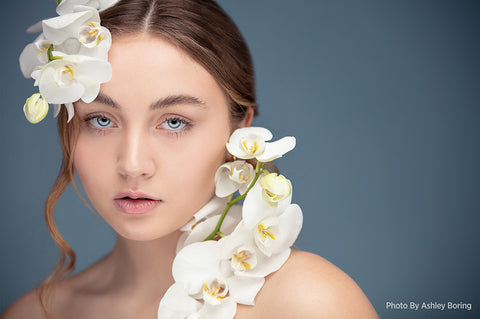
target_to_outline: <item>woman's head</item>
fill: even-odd
[[[206,174],[196,181],[205,180],[207,192],[202,191],[202,201],[209,193],[213,194],[213,178],[212,167],[225,159],[224,151],[220,151],[220,142],[224,143],[231,132],[235,127],[249,124],[252,115],[257,113],[252,61],[245,41],[232,21],[214,1],[204,0],[120,0],[117,4],[101,13],[101,24],[110,30],[113,40],[111,54],[113,69],[113,82],[102,85],[100,98],[89,107],[108,102],[96,103],[107,94],[126,111],[133,103],[124,97],[118,98],[119,92],[142,101],[141,107],[146,112],[151,101],[142,93],[137,93],[125,86],[125,93],[111,85],[116,83],[117,57],[127,58],[131,54],[134,61],[130,66],[130,82],[140,77],[145,80],[146,75],[152,76],[152,72],[137,69],[137,64],[146,61],[143,53],[138,49],[147,44],[161,46],[163,50],[176,51],[191,67],[199,69],[198,76],[209,77],[209,87],[222,96],[224,109],[216,115],[222,117],[221,123],[210,123],[213,129],[223,127],[222,133],[215,134],[216,140],[211,146],[207,140],[192,142],[192,147],[178,147],[182,137],[178,137],[178,143],[173,142],[176,138],[172,138],[171,145],[157,151],[172,156],[167,165],[178,167],[184,166],[191,173]],[[73,181],[73,161],[78,170],[83,165],[93,165],[102,160],[101,149],[90,157],[85,155],[95,149],[95,141],[90,145],[86,141],[85,125],[97,119],[82,121],[81,115],[88,111],[88,106],[83,103],[76,103],[76,116],[72,122],[66,123],[67,114],[63,107],[59,116],[58,126],[64,158],[59,176],[47,200],[45,212],[49,230],[59,245],[62,257],[56,270],[46,283],[56,280],[72,270],[76,256],[56,229],[53,217],[53,210],[55,203],[69,182]],[[124,177],[128,180],[128,151],[135,147],[133,140],[127,140],[124,149],[116,141],[107,146],[114,148],[117,155],[113,164],[124,169]],[[183,92],[163,91],[161,87],[155,87],[149,91],[156,100]],[[172,152],[177,148],[186,156],[182,162],[178,159],[174,162]],[[163,117],[163,125],[179,125],[178,119]],[[128,128],[135,127],[141,121],[136,116],[129,118]],[[155,143],[148,136],[144,152],[150,152]],[[117,191],[131,190],[135,190],[135,182],[121,186]],[[148,58],[162,59],[163,55],[150,50]],[[110,114],[121,124],[128,124],[122,118],[123,114]],[[92,139],[110,138],[108,133],[100,133]],[[153,196],[164,196],[163,190],[156,194],[149,188],[146,192]],[[166,80],[159,74],[150,82]],[[212,147],[208,154],[202,151],[202,142],[205,149]],[[142,154],[147,158],[152,158],[153,153]],[[99,171],[96,177],[100,181],[103,173]],[[183,88],[182,83],[176,82],[178,90]],[[101,105],[111,112],[113,108],[107,105]],[[190,200],[189,194],[184,194],[186,203]],[[198,166],[197,161],[202,158],[203,164]],[[203,159],[207,155],[212,156],[207,160]],[[129,230],[125,230],[124,234],[128,236]],[[120,55],[115,56],[117,48]],[[81,158],[81,150],[85,156]],[[190,136],[188,131],[184,136]],[[208,175],[210,181],[206,181]],[[198,206],[198,202],[192,208]]]
[[[89,104],[78,101],[75,105],[75,120],[66,127],[63,121],[59,122],[66,167],[73,163],[89,198],[97,210],[103,205],[95,200],[97,193],[94,189],[107,167],[112,167],[112,160],[128,167],[125,161],[129,155],[116,153],[120,146],[126,154],[135,142],[114,132],[132,126],[136,115],[144,114],[153,117],[158,116],[154,121],[178,120],[177,125],[183,125],[190,121],[183,134],[163,144],[154,142],[150,146],[148,138],[143,135],[141,148],[152,151],[151,157],[158,160],[165,155],[161,168],[170,167],[166,172],[175,172],[177,178],[164,181],[170,184],[167,189],[180,190],[172,184],[178,182],[192,195],[200,195],[200,202],[190,200],[189,210],[193,212],[213,194],[214,171],[225,159],[225,143],[233,129],[250,123],[252,114],[256,113],[253,67],[248,48],[236,26],[220,7],[214,1],[183,0],[123,0],[101,13],[101,23],[112,33],[113,43],[108,57],[113,69],[113,80],[102,85],[100,94],[96,101]],[[160,100],[173,99],[184,96],[200,100],[195,108],[192,101],[175,102],[175,109],[165,108],[155,114],[148,113],[146,107]],[[139,191],[163,201],[161,187],[154,190],[143,189],[129,179],[129,183],[116,183],[115,197],[126,191]],[[116,126],[100,130],[100,134],[90,134],[86,126],[96,121],[95,114],[105,115]],[[122,229],[116,229],[123,235],[134,238],[150,238],[147,234],[137,237],[134,230]],[[111,108],[112,101],[119,107]],[[107,158],[115,153],[118,158]],[[186,222],[185,218],[180,218],[180,222]],[[165,114],[175,115],[169,118]],[[209,130],[201,131],[205,127]]]

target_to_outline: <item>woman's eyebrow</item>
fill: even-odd
[[[205,103],[203,101],[196,97],[188,95],[171,95],[164,98],[160,99],[151,105],[150,108],[153,110],[170,106],[184,104],[190,104],[197,105],[203,107],[205,107]]]
[[[97,96],[93,102],[104,104],[110,106],[111,106],[114,108],[119,108],[117,103],[110,97],[100,92],[99,92]]]
[[[200,106],[205,108],[205,102],[198,98],[193,96],[187,95],[170,95],[155,102],[150,105],[150,108],[153,110],[170,106],[184,104],[192,104]],[[104,104],[110,106],[114,108],[119,108],[118,104],[110,97],[100,92],[95,99],[94,102]]]

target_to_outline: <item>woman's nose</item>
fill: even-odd
[[[151,146],[149,144],[149,139],[148,134],[143,134],[139,131],[130,131],[125,134],[120,143],[117,162],[119,174],[126,178],[150,178],[154,173],[156,168]]]

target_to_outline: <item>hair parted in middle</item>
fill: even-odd
[[[247,45],[242,35],[235,24],[222,8],[215,1],[209,0],[120,0],[116,5],[101,12],[102,25],[109,29],[114,39],[123,35],[146,33],[159,36],[169,41],[183,50],[193,59],[207,70],[216,80],[225,92],[230,102],[230,113],[233,121],[243,119],[248,108],[252,108],[258,114],[255,93],[254,69],[251,56]]]

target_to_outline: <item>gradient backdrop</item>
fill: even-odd
[[[276,0],[220,0],[221,4],[237,23],[249,43],[256,67],[260,115],[253,124],[269,127],[277,138],[287,135],[296,135],[298,143],[295,151],[276,162],[294,184],[294,201],[303,207],[305,223],[297,244],[299,248],[320,254],[348,273],[360,286],[383,318],[478,318],[480,314],[480,235],[480,104],[480,3],[476,1],[411,0],[407,1],[363,0],[296,1]],[[0,3],[0,27],[2,34],[0,99],[3,106],[0,121],[1,146],[0,257],[0,312],[21,295],[35,286],[54,267],[58,252],[43,223],[43,204],[60,166],[60,153],[55,122],[51,117],[37,125],[28,124],[22,113],[23,100],[34,92],[33,81],[22,78],[17,61],[21,49],[35,38],[23,30],[40,19],[56,15],[54,0],[11,0]],[[70,187],[59,202],[56,211],[59,228],[78,254],[78,270],[85,268],[112,248],[115,234],[92,214]],[[473,304],[472,311],[418,311],[385,309],[388,302],[460,302]]]

